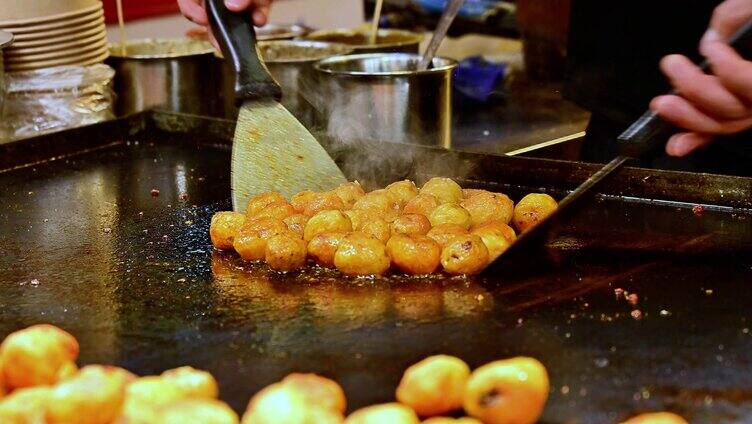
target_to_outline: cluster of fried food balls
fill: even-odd
[[[359,409],[346,416],[347,402],[344,391],[335,381],[313,374],[294,373],[256,393],[250,400],[241,420],[229,406],[218,399],[218,383],[211,374],[188,366],[166,371],[159,375],[140,377],[116,366],[89,365],[79,369],[76,364],[79,346],[75,338],[64,330],[50,325],[36,325],[11,334],[0,345],[0,423],[27,424],[403,424],[441,424],[532,424],[540,417],[549,394],[549,379],[545,367],[533,358],[519,357],[491,362],[472,371],[460,358],[444,355],[431,356],[409,367],[404,373],[396,391],[396,402],[375,405]],[[640,415],[629,420],[625,424],[687,424],[681,417],[667,412]],[[468,417],[455,418],[463,408]]]
[[[462,189],[453,179],[436,177],[429,180],[419,189],[412,181],[406,180],[393,183],[382,189],[366,193],[358,182],[350,182],[328,192],[300,192],[288,200],[278,193],[270,192],[259,194],[250,200],[245,214],[233,212],[219,212],[212,217],[210,232],[213,245],[219,249],[236,251],[245,261],[266,261],[271,269],[284,272],[302,268],[309,259],[324,267],[337,269],[345,275],[360,276],[382,275],[391,269],[407,274],[426,275],[442,271],[455,275],[470,275],[478,273],[491,261],[504,252],[517,237],[517,232],[527,231],[554,211],[558,205],[553,198],[545,194],[528,194],[516,206],[508,196],[484,190]]]

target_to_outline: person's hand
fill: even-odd
[[[224,2],[227,8],[234,12],[243,12],[248,11],[249,17],[255,26],[262,26],[266,24],[270,7],[272,0],[225,0]],[[209,34],[210,40],[217,47],[217,43],[211,32],[203,0],[178,0],[179,7],[183,15],[194,23],[201,25],[207,28]]]
[[[727,45],[726,40],[752,16],[752,0],[726,0],[715,9],[708,29],[700,43],[700,53],[706,57],[711,66],[712,74],[705,74],[684,55],[668,55],[661,60],[660,67],[679,94],[658,96],[651,101],[650,108],[665,120],[685,130],[671,137],[666,146],[666,152],[673,156],[683,156],[712,142],[715,136],[740,132],[752,127],[752,62],[742,59],[733,48]]]

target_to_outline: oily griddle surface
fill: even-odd
[[[225,148],[143,140],[138,144],[121,144],[79,156],[0,174],[0,235],[5,254],[0,257],[0,337],[35,323],[53,323],[73,333],[81,343],[81,363],[113,363],[144,375],[187,364],[213,372],[221,384],[221,397],[241,412],[252,393],[292,372],[315,372],[337,379],[347,391],[350,409],[390,399],[404,368],[430,354],[445,353],[460,356],[473,366],[515,355],[532,355],[546,364],[551,376],[552,389],[543,422],[613,422],[639,410],[672,409],[694,422],[748,422],[752,421],[751,348],[752,262],[738,255],[700,256],[613,253],[591,243],[591,249],[565,249],[563,268],[522,280],[506,280],[503,275],[481,278],[398,278],[348,280],[333,272],[313,269],[281,277],[262,266],[244,264],[231,254],[213,252],[207,233],[212,212],[229,208],[229,151]],[[747,216],[709,211],[699,218],[688,208],[604,200],[584,214],[568,232],[594,235],[571,242],[576,246],[610,238],[619,247],[636,246],[687,245],[709,233],[731,228],[737,236],[748,226]],[[614,296],[616,286],[639,294],[642,320],[632,319],[630,304]]]

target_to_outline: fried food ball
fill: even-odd
[[[507,224],[501,221],[493,220],[479,226],[473,227],[472,232],[479,231],[483,231],[490,230],[502,234],[507,240],[510,243],[514,242],[517,238],[517,234],[513,228]]]
[[[358,276],[381,275],[389,269],[390,263],[390,259],[386,251],[385,245],[381,241],[359,232],[356,232],[349,235],[343,240],[340,243],[335,254],[334,263],[337,269],[344,274]]]
[[[246,216],[250,218],[254,217],[265,208],[269,205],[276,203],[287,203],[287,200],[280,193],[274,192],[264,192],[252,197],[249,202],[246,209]]]
[[[481,238],[481,239],[488,250],[489,260],[492,261],[499,256],[511,246],[511,242],[507,238],[508,236],[504,230],[502,230],[497,226],[482,226],[473,230],[471,234],[475,235]]]
[[[399,214],[400,208],[399,204],[385,189],[370,192],[361,198],[354,204],[353,209],[362,210],[386,220]]]
[[[441,203],[437,197],[431,194],[425,193],[420,193],[405,204],[403,211],[406,214],[420,214],[428,217]]]
[[[0,344],[0,359],[5,387],[10,390],[41,385],[52,385],[60,380],[61,374],[64,376],[70,372],[70,362],[74,364],[79,352],[79,346],[77,341],[72,335],[61,329],[51,325],[43,324],[29,327],[11,334]]]
[[[331,410],[317,407],[306,402],[306,398],[295,389],[282,383],[275,383],[265,388],[253,396],[242,419],[241,424],[342,424],[342,416]]]
[[[344,424],[381,424],[385,423],[394,424],[418,424],[420,421],[415,412],[410,408],[399,403],[387,403],[385,404],[375,405],[359,409],[348,416]]]
[[[428,237],[419,235],[411,236],[400,234],[396,234],[389,239],[386,246],[388,254],[394,267],[407,274],[420,275],[424,275],[433,273],[438,269],[440,262],[441,247],[435,241]]]
[[[468,381],[465,392],[463,405],[468,414],[488,424],[531,424],[536,422],[543,411],[549,392],[549,379],[545,367],[538,361],[532,358],[522,357],[517,357],[509,359],[491,362],[475,370]]]
[[[518,231],[523,232],[527,231],[541,221],[553,213],[557,209],[558,205],[555,199],[546,194],[538,193],[531,193],[524,197],[514,208],[513,224]]]
[[[620,424],[688,424],[688,422],[682,417],[676,414],[668,412],[658,412],[654,413],[645,413],[629,419]]]
[[[311,191],[303,191],[292,196],[290,202],[292,206],[293,206],[297,213],[304,213],[309,204],[316,197],[318,193]]]
[[[267,241],[265,255],[266,262],[271,269],[282,272],[286,272],[302,268],[305,266],[307,254],[307,243],[292,232],[289,232],[271,237]]]
[[[358,181],[353,182],[349,182],[341,185],[332,191],[342,200],[342,202],[346,208],[352,208],[356,201],[365,195],[365,192]]]
[[[173,402],[158,410],[155,423],[164,424],[236,424],[240,421],[237,415],[226,403],[213,399],[185,399]]]
[[[245,217],[243,214],[234,212],[218,212],[212,216],[210,227],[210,235],[213,246],[219,249],[226,250],[232,250],[234,239],[238,231],[243,225],[245,221]]]
[[[127,386],[125,396],[125,400],[120,418],[120,421],[130,424],[148,424],[156,422],[156,416],[160,408],[165,406],[175,401],[186,398],[186,393],[182,388],[170,381],[159,376],[148,376],[136,379]]]
[[[260,261],[265,259],[266,244],[268,239],[277,235],[289,232],[287,226],[280,220],[269,218],[254,220],[246,222],[239,230],[233,245],[235,250],[244,260],[251,261]]]
[[[463,192],[463,196],[464,198],[468,198],[478,194],[489,192],[487,190],[477,189],[463,189],[462,192]]]
[[[489,260],[489,254],[488,250],[480,237],[473,235],[466,235],[452,240],[442,249],[441,258],[441,263],[445,271],[450,274],[459,275],[473,275],[483,270]]]
[[[365,210],[352,209],[350,210],[344,211],[345,214],[351,221],[353,231],[359,231],[365,223],[377,217]]]
[[[119,416],[124,402],[126,386],[134,377],[131,373],[116,367],[92,365],[82,368],[78,374],[57,384],[50,393],[46,416],[48,424],[108,424],[112,422]]]
[[[348,217],[342,212],[338,210],[326,210],[316,214],[308,221],[304,230],[304,240],[309,243],[311,239],[318,234],[326,232],[348,232],[352,231],[352,224]]]
[[[446,355],[435,355],[427,358],[409,367],[405,372],[396,390],[396,399],[401,403],[411,407],[419,416],[433,416],[451,412],[462,407],[463,401],[463,395],[466,383],[470,375],[470,368],[465,362],[458,358]]]
[[[334,267],[334,257],[340,243],[348,234],[344,232],[323,232],[325,233],[320,233],[313,237],[307,246],[307,250],[308,256],[312,258],[315,262],[321,266],[329,268]]]
[[[442,224],[432,228],[426,235],[428,237],[437,242],[442,248],[448,244],[451,241],[458,237],[465,236],[469,234],[467,230],[462,225],[454,224]]]
[[[346,410],[346,399],[344,391],[338,383],[330,379],[314,374],[293,373],[284,378],[281,383],[301,396],[308,405],[329,410],[339,414],[344,414]]]
[[[218,384],[215,378],[208,372],[196,369],[189,366],[185,366],[165,371],[161,375],[162,380],[178,388],[186,397],[207,398],[217,398],[219,393]]]
[[[376,239],[384,243],[388,241],[391,235],[390,224],[384,220],[379,218],[374,218],[362,224],[360,231],[364,234]]]
[[[468,211],[458,204],[454,203],[444,203],[436,208],[429,217],[430,223],[434,227],[444,224],[456,224],[461,226],[466,230],[470,229],[472,221],[471,217]]]
[[[289,230],[296,234],[302,239],[304,235],[305,226],[309,219],[309,217],[303,214],[294,214],[284,219],[283,221],[287,226]]]
[[[482,422],[474,418],[468,417],[453,418],[451,417],[433,417],[423,421],[422,424],[483,424]]]
[[[431,224],[429,220],[426,216],[419,214],[404,214],[392,222],[390,226],[391,234],[422,235],[426,235],[431,228]]]
[[[463,192],[461,187],[454,181],[449,178],[435,177],[426,182],[421,189],[420,193],[432,194],[438,198],[441,204],[448,203],[459,203],[463,198]]]
[[[472,220],[472,225],[477,226],[493,220],[498,220],[508,224],[511,220],[514,212],[514,203],[509,197],[500,193],[487,192],[483,191],[463,200],[460,204],[464,208],[469,212]]]
[[[19,389],[9,394],[7,397],[0,399],[0,423],[19,424],[46,424],[46,417],[45,417],[51,394],[51,388],[47,386],[38,386]]]
[[[407,180],[403,180],[388,185],[385,189],[398,204],[403,208],[407,203],[418,195],[419,191],[414,182]]]
[[[291,216],[296,214],[296,212],[292,205],[286,202],[282,203],[273,203],[268,205],[251,218],[250,216],[246,216],[249,218],[259,220],[257,219],[273,218],[271,219],[283,220]]]
[[[345,209],[345,204],[335,192],[323,192],[321,193],[317,193],[310,199],[303,212],[306,215],[311,217],[323,211],[336,210],[340,211]]]

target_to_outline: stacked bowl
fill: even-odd
[[[12,33],[15,38],[14,44],[3,52],[5,68],[7,72],[27,71],[65,65],[85,66],[101,62],[108,57],[108,50],[102,0],[2,0],[3,5],[0,9],[0,30]]]

